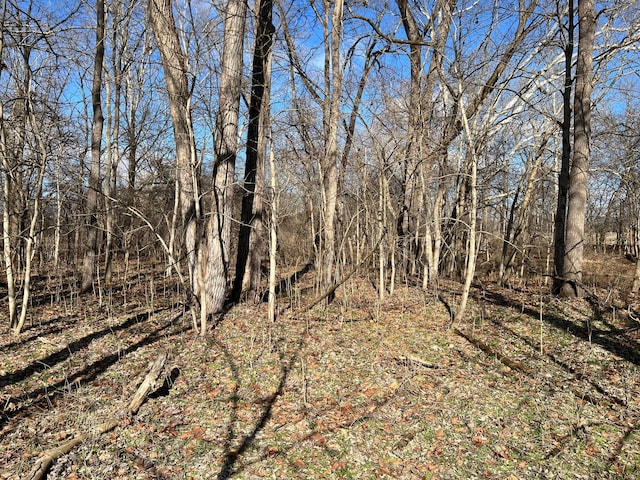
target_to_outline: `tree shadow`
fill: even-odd
[[[367,404],[359,411],[355,411],[353,415],[345,418],[342,422],[337,423],[331,427],[319,430],[315,429],[303,436],[298,438],[288,446],[277,451],[275,455],[283,455],[292,450],[298,445],[307,441],[313,440],[317,434],[323,435],[350,428],[374,418],[375,414],[382,408],[389,404],[396,396],[396,390],[391,390],[388,394],[381,398],[374,401],[373,405]],[[326,408],[317,412],[311,417],[311,421],[326,417],[332,412],[332,408]],[[249,462],[244,465],[246,467],[263,461],[274,454],[273,452],[265,452],[258,458]],[[233,473],[238,473],[241,469],[237,469]],[[323,448],[327,448],[326,444]]]
[[[586,382],[597,392],[612,402],[620,406],[627,407],[627,403],[613,394],[607,391],[606,389],[583,373],[578,371],[572,366],[557,357],[552,353],[545,349],[544,356],[550,360],[554,364],[578,380]],[[535,351],[539,351],[539,345],[535,344],[532,340],[505,325],[499,320],[495,318],[491,320],[493,324],[506,331],[511,335],[518,339]]]
[[[227,347],[218,341],[214,341],[221,350],[228,363],[235,381],[235,388],[231,397],[232,403],[232,413],[227,427],[227,431],[223,446],[224,452],[223,464],[216,477],[219,480],[226,480],[243,470],[236,465],[241,457],[253,444],[259,432],[263,430],[271,416],[274,404],[282,394],[292,368],[299,356],[304,343],[304,336],[300,337],[296,347],[287,360],[281,358],[282,365],[277,390],[262,401],[262,413],[252,429],[239,443],[237,447],[231,448],[236,438],[235,426],[238,420],[239,397],[238,392],[240,384],[240,377],[238,367]]]
[[[133,325],[147,321],[154,315],[166,309],[167,308],[161,308],[151,312],[146,312],[130,317],[119,325],[106,327],[101,330],[92,333],[72,342],[63,348],[44,357],[17,371],[0,376],[0,389],[23,380],[32,375],[48,369],[65,360],[81,349],[86,348],[89,344],[95,340],[116,332],[127,329]]]
[[[173,367],[169,375],[165,377],[163,384],[158,388],[148,395],[148,398],[153,399],[161,397],[168,396],[171,388],[181,373],[179,367]]]
[[[162,339],[180,334],[186,331],[191,327],[185,326],[179,327],[169,332],[165,332],[174,325],[175,321],[183,315],[182,310],[178,313],[171,315],[167,321],[138,341],[119,351],[105,356],[77,371],[52,385],[35,389],[19,397],[10,397],[5,400],[5,405],[22,405],[10,411],[5,410],[0,418],[0,429],[10,422],[13,418],[19,416],[23,418],[29,417],[36,408],[43,408],[54,404],[54,402],[67,393],[73,385],[89,384],[110,367],[115,364],[125,356],[141,348],[152,344]],[[120,325],[122,330],[124,324],[133,325],[132,320],[140,316],[138,315]]]
[[[304,275],[310,271],[314,268],[314,264],[310,262],[303,266],[303,267],[286,278],[281,280],[276,286],[275,291],[276,296],[280,295],[284,292],[289,293],[293,287],[300,279]],[[264,292],[261,299],[263,303],[268,301],[268,291]]]
[[[613,451],[607,460],[609,465],[615,464],[619,459],[622,452],[623,447],[629,440],[632,435],[638,430],[639,426],[636,419],[634,422],[627,425],[623,434],[618,440],[614,446]]]
[[[637,341],[618,329],[604,329],[594,328],[590,321],[598,319],[598,313],[594,311],[593,317],[583,325],[568,318],[546,312],[542,317],[544,322],[558,329],[566,332],[584,341],[595,343],[611,353],[616,355],[633,364],[640,366],[640,345]],[[498,292],[484,289],[484,300],[496,305],[509,308],[525,314],[537,320],[540,318],[540,312],[521,303],[517,303]]]
[[[78,320],[74,319],[61,325],[50,325],[42,330],[37,331],[28,337],[6,344],[0,347],[0,352],[7,352],[12,349],[23,346],[31,342],[40,338],[60,333],[69,327],[69,325],[75,324]],[[66,319],[63,317],[56,317],[56,320],[60,321]],[[1,379],[0,381],[0,388],[2,388]]]

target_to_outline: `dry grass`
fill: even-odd
[[[640,477],[640,348],[634,316],[605,304],[559,301],[538,290],[503,290],[489,284],[475,290],[470,312],[456,327],[525,368],[510,368],[446,327],[450,316],[437,296],[406,286],[380,305],[369,282],[357,278],[341,288],[336,303],[298,318],[281,317],[276,324],[267,324],[265,307],[239,306],[228,312],[206,339],[196,338],[189,328],[189,316],[182,314],[174,287],[149,275],[131,285],[125,307],[122,290],[101,307],[90,297],[36,307],[40,317],[17,340],[3,330],[0,340],[0,478],[21,478],[30,470],[39,453],[79,431],[90,431],[124,409],[158,351],[169,351],[168,382],[146,401],[135,418],[108,434],[92,438],[54,464],[48,478],[195,478],[341,478],[470,479],[474,478],[629,479]],[[455,304],[457,285],[449,284],[440,292],[443,299]]]

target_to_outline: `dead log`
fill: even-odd
[[[510,368],[521,372],[533,377],[536,377],[536,372],[522,363],[511,359],[494,350],[489,346],[478,339],[457,329],[453,329],[455,333],[461,336],[488,355],[493,356],[497,359],[504,365]],[[590,403],[596,406],[613,406],[615,402],[606,398],[597,398],[585,391],[581,391],[573,385],[568,385],[568,389],[579,399]],[[551,379],[545,379],[546,382],[559,389],[567,388],[567,385],[563,382]],[[578,378],[574,375],[576,379]]]
[[[58,446],[45,451],[37,460],[31,471],[25,480],[40,480],[46,478],[47,473],[54,461],[68,453],[74,448],[91,436],[99,436],[109,432],[118,426],[122,420],[120,419],[115,419],[100,425],[96,433],[79,433],[69,440]],[[148,395],[156,385],[167,358],[167,353],[163,352],[156,359],[132,399],[127,410],[125,417],[129,418],[137,413],[139,409]]]
[[[47,473],[53,462],[69,452],[92,435],[88,433],[75,434],[77,435],[59,446],[46,451],[39,457],[30,473],[25,479],[28,480],[40,480],[46,478]],[[120,422],[113,420],[100,426],[95,435],[101,435],[114,429]]]
[[[465,339],[488,355],[494,357],[504,365],[510,368],[524,373],[528,375],[533,375],[534,372],[524,364],[520,362],[512,360],[504,355],[494,350],[488,345],[484,343],[480,340],[467,334],[456,328],[454,328],[454,332]]]
[[[128,407],[129,412],[129,416],[135,415],[150,392],[156,387],[158,379],[164,367],[167,357],[167,353],[165,352],[158,356],[144,380],[137,390]]]

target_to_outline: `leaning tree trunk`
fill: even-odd
[[[32,276],[32,263],[37,247],[36,238],[36,229],[40,213],[40,199],[41,199],[48,154],[44,138],[35,118],[33,106],[31,102],[31,89],[27,93],[28,107],[31,124],[36,138],[38,149],[37,147],[36,154],[40,161],[35,189],[36,189],[33,205],[33,209],[26,242],[25,255],[25,267],[23,277],[23,284],[22,301],[19,318],[14,330],[14,334],[19,335],[25,325],[29,301]]]
[[[587,184],[590,159],[591,113],[591,101],[593,66],[593,57],[595,30],[595,17],[593,0],[579,0],[578,5],[579,27],[578,54],[576,70],[576,85],[574,101],[574,151],[569,182],[569,193],[566,228],[564,261],[562,274],[563,282],[560,292],[562,296],[576,296],[581,297],[583,293],[581,286],[584,244],[584,229],[587,194]]]
[[[190,94],[187,78],[187,65],[186,56],[181,47],[173,16],[171,0],[149,0],[149,17],[159,51],[161,55],[167,89],[176,149],[176,187],[179,203],[182,226],[184,230],[184,239],[191,291],[197,295],[199,288],[196,270],[196,263],[198,244],[197,225],[200,211],[193,171],[195,167],[194,160],[195,147],[193,133],[191,127]]]
[[[101,171],[100,158],[103,127],[104,120],[102,111],[101,100],[102,79],[104,55],[105,23],[105,5],[104,0],[96,0],[97,15],[96,32],[96,50],[94,60],[92,91],[93,118],[91,140],[91,165],[89,183],[89,188],[87,194],[87,211],[88,215],[87,234],[87,240],[82,273],[81,293],[86,293],[92,289],[95,276],[96,256],[98,241],[98,235],[97,214],[99,194],[101,190],[101,182],[100,175]]]

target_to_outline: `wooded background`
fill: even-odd
[[[462,295],[454,313],[461,315],[475,275],[504,284],[518,277],[537,278],[559,295],[582,296],[585,284],[584,252],[616,252],[636,261],[636,273],[625,288],[635,294],[640,287],[639,54],[640,5],[637,1],[539,0],[479,2],[447,0],[293,1],[110,0],[55,2],[2,0],[0,14],[0,143],[2,190],[3,266],[8,324],[19,334],[28,316],[33,275],[64,271],[74,290],[89,295],[122,280],[133,261],[158,261],[181,280],[196,329],[205,334],[208,320],[231,302],[274,299],[278,271],[315,267],[317,295],[327,293],[357,266],[372,272],[380,298],[393,293],[396,282],[411,282],[435,290],[441,277],[461,280]]]

